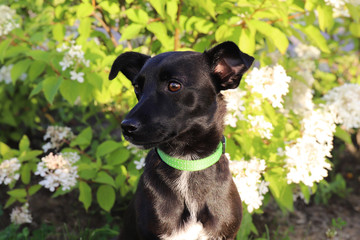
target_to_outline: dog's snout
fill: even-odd
[[[122,128],[124,132],[131,133],[133,133],[137,131],[140,127],[140,122],[136,120],[132,119],[125,119],[121,124],[121,128]]]

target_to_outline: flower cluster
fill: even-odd
[[[11,184],[13,181],[17,181],[19,179],[20,175],[18,172],[21,166],[21,165],[18,159],[16,158],[11,158],[13,159],[5,160],[0,163],[0,184],[5,183],[3,184],[7,185]]]
[[[360,85],[347,83],[341,86],[334,88],[322,97],[326,100],[327,104],[335,119],[335,123],[341,124],[347,129],[356,128],[360,128]]]
[[[265,160],[254,158],[248,161],[243,160],[239,161],[230,161],[230,169],[233,175],[233,178],[238,190],[242,200],[247,206],[248,212],[252,212],[256,209],[260,208],[265,195],[268,191],[268,187],[266,187],[270,184],[262,180],[261,179],[261,175],[265,170],[266,167]]]
[[[73,165],[81,158],[78,154],[74,152],[65,153],[54,155],[51,153],[45,157],[43,157],[37,166],[37,170],[34,175],[39,175],[45,179],[38,183],[53,192],[57,187],[62,186],[62,191],[68,190],[72,187],[76,185],[76,180],[78,177],[77,170],[77,166]]]
[[[225,123],[226,125],[230,125],[232,127],[236,127],[237,120],[241,120],[245,118],[244,117],[242,113],[245,109],[244,104],[244,100],[242,99],[246,94],[246,92],[241,90],[237,88],[238,89],[232,89],[224,91],[221,92],[227,104],[227,114],[225,117]]]
[[[32,217],[29,211],[29,207],[28,202],[21,207],[17,207],[13,209],[10,215],[10,219],[12,223],[20,225],[26,223],[31,223],[32,221]]]
[[[316,67],[314,60],[320,58],[320,50],[313,46],[309,46],[301,43],[298,43],[295,47],[294,51],[295,55],[295,60],[297,64],[298,68],[297,74],[303,79],[292,79],[290,85],[290,89],[292,89],[292,94],[291,99],[287,98],[286,104],[286,108],[290,109],[297,114],[304,115],[309,111],[313,111],[314,105],[312,101],[313,95],[312,90],[312,86],[315,80],[313,76],[313,72],[315,71]]]
[[[127,148],[133,155],[137,155],[135,156],[140,160],[134,160],[134,163],[137,170],[140,170],[145,167],[145,160],[147,153],[148,152],[144,151],[135,145],[134,145],[130,143],[127,147]]]
[[[349,3],[354,5],[358,5],[357,0],[325,0],[325,3],[333,8],[333,14],[336,18],[337,17],[341,16],[348,17],[350,16],[347,7],[346,9],[346,4]]]
[[[5,5],[0,5],[0,37],[6,35],[14,29],[19,27],[19,26],[18,22],[17,24],[14,18],[16,13],[15,10],[14,10],[9,7]]]
[[[270,122],[266,121],[263,115],[251,116],[253,115],[248,115],[248,118],[251,125],[250,131],[256,132],[259,133],[262,138],[264,138],[271,139],[272,135],[271,131],[273,130],[273,126]]]
[[[289,183],[298,183],[302,182],[306,185],[312,187],[314,182],[318,182],[327,176],[327,171],[331,169],[331,165],[327,161],[326,157],[331,157],[331,151],[333,147],[332,141],[333,139],[333,133],[336,127],[333,120],[332,114],[326,109],[318,109],[309,113],[302,121],[302,128],[303,134],[301,138],[297,139],[296,143],[285,148],[286,162],[286,167],[288,170],[287,178]]]
[[[46,133],[43,138],[44,138],[44,140],[50,139],[50,142],[49,142],[42,146],[42,147],[45,153],[46,152],[50,149],[56,148],[57,150],[63,142],[65,140],[70,140],[74,137],[74,133],[73,135],[71,128],[67,127],[55,126],[49,126],[46,131]]]
[[[245,81],[250,88],[252,93],[257,93],[261,94],[263,98],[267,99],[271,102],[273,107],[283,108],[283,96],[287,94],[289,86],[289,83],[291,79],[286,73],[285,69],[280,65],[276,65],[272,67],[268,66],[259,69],[255,68],[249,73],[245,80]]]
[[[4,83],[8,84],[12,83],[11,72],[11,70],[13,66],[11,63],[10,65],[6,66],[5,65],[0,68],[0,83],[2,82],[6,82]]]
[[[84,73],[82,72],[78,72],[76,71],[78,66],[81,65],[85,65],[83,66],[89,67],[90,63],[90,61],[85,59],[83,50],[81,45],[75,45],[75,41],[71,41],[71,45],[70,47],[64,44],[59,48],[57,48],[58,53],[59,52],[65,52],[63,60],[59,63],[62,67],[62,71],[64,71],[69,68],[73,68],[70,72],[71,77],[71,80],[75,80],[81,83],[84,81]]]

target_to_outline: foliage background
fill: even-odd
[[[339,15],[329,1],[317,0],[270,1],[166,0],[136,1],[129,0],[81,1],[57,0],[22,0],[12,1],[2,0],[1,4],[9,6],[16,11],[15,20],[20,24],[7,35],[0,36],[0,67],[12,65],[11,74],[11,83],[0,82],[0,162],[15,157],[21,162],[20,179],[9,185],[0,185],[1,225],[5,237],[20,231],[24,237],[39,234],[36,229],[44,229],[39,222],[20,229],[15,225],[9,225],[8,213],[15,204],[28,202],[46,190],[39,183],[40,177],[35,175],[37,164],[46,154],[42,149],[47,126],[70,126],[76,137],[61,142],[61,147],[51,151],[60,152],[76,151],[82,157],[77,164],[79,177],[76,186],[64,192],[60,186],[51,197],[59,197],[67,194],[81,203],[86,211],[83,216],[95,216],[100,212],[105,219],[104,225],[98,227],[104,232],[90,232],[104,236],[115,235],[122,223],[121,215],[134,191],[141,172],[134,161],[140,161],[145,153],[133,150],[122,140],[119,125],[129,109],[137,103],[129,81],[122,75],[112,81],[107,80],[110,66],[117,55],[130,50],[152,55],[166,51],[181,50],[203,51],[218,43],[230,40],[238,44],[241,50],[255,57],[257,68],[279,63],[293,79],[300,79],[298,64],[293,55],[294,46],[300,42],[320,48],[321,56],[315,60],[316,70],[312,72],[315,80],[312,86],[314,103],[324,102],[321,97],[331,89],[346,83],[360,83],[359,45],[360,29],[360,5],[343,1],[348,14]],[[285,115],[265,100],[256,114],[265,116],[275,128],[270,142],[248,131],[249,124],[238,120],[236,128],[227,126],[228,150],[232,159],[250,159],[254,156],[265,160],[268,166],[262,178],[269,182],[270,191],[265,195],[264,206],[273,198],[284,213],[293,210],[293,194],[300,189],[308,202],[317,189],[316,184],[310,189],[303,184],[288,184],[284,168],[284,159],[277,155],[277,148],[285,148],[286,143],[301,136],[301,116],[296,114]],[[80,45],[89,64],[79,63],[64,70],[61,64],[65,53],[56,50],[63,45]],[[238,239],[246,239],[251,232],[257,233],[250,214],[246,211]],[[339,145],[354,144],[350,138],[356,134],[354,129],[346,130],[338,126],[335,135],[341,140]],[[71,70],[84,73],[84,82],[72,80]],[[330,176],[328,181],[342,184],[341,177]],[[250,95],[244,98],[249,107],[254,98]],[[327,71],[318,70],[321,64],[328,67]],[[240,88],[246,90],[244,80]],[[275,63],[272,54],[278,55]],[[262,214],[260,207],[255,213]],[[25,80],[20,79],[25,72]]]

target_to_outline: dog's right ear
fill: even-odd
[[[237,88],[239,84],[243,74],[250,68],[254,60],[254,58],[241,51],[235,43],[229,41],[220,44],[205,52],[205,54],[209,60],[212,72],[216,78],[217,82],[218,90],[222,90],[231,89]]]
[[[111,68],[111,70],[109,76],[109,80],[110,80],[114,79],[117,75],[120,70],[130,81],[133,81],[134,77],[136,76],[150,56],[135,52],[127,52],[118,56],[114,62]]]

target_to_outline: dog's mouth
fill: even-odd
[[[148,149],[156,147],[169,141],[175,137],[173,134],[167,137],[160,139],[162,138],[159,138],[155,140],[151,139],[145,140],[139,140],[137,139],[141,137],[135,137],[131,135],[127,134],[124,133],[123,135],[125,139],[126,140],[130,142],[132,144],[137,146],[141,148]],[[145,138],[140,138],[143,139]]]

